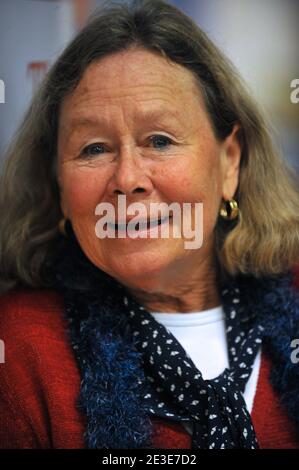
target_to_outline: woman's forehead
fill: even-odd
[[[190,100],[200,96],[198,85],[191,71],[184,67],[171,61],[156,53],[142,49],[134,49],[113,54],[91,64],[86,70],[76,88],[65,100],[65,105],[71,109],[75,106],[86,105],[92,106],[98,104],[105,105],[127,100],[135,100],[136,104],[157,101],[175,102],[179,100]]]

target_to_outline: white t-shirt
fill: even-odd
[[[157,321],[165,326],[177,339],[189,355],[196,366],[201,372],[204,379],[211,379],[216,377],[223,372],[224,369],[229,366],[226,335],[225,330],[225,315],[222,306],[198,312],[178,313],[172,313],[150,312]],[[253,402],[256,390],[261,358],[261,348],[255,359],[252,373],[247,383],[244,394],[244,398],[250,413],[252,412]],[[187,423],[182,423],[189,432],[192,433],[192,427]]]

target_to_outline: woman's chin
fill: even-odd
[[[173,261],[170,257],[164,254],[152,252],[142,253],[136,253],[129,255],[128,254],[121,256],[109,263],[109,270],[111,270],[112,275],[126,285],[137,286],[144,284],[142,283],[149,284],[154,283],[170,269],[171,262]]]

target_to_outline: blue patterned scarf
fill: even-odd
[[[204,381],[200,376],[190,384],[192,392],[180,400],[181,393],[177,394],[169,387],[181,385],[187,381],[188,367],[198,372],[191,360],[174,337],[131,297],[125,287],[96,267],[87,259],[71,231],[59,257],[47,267],[47,284],[62,293],[65,306],[65,315],[68,322],[70,339],[82,378],[78,407],[88,420],[84,439],[88,448],[151,448],[153,428],[150,414],[181,421],[192,421],[194,425],[192,447],[209,448],[228,448],[232,447],[251,448],[258,447],[250,417],[243,398],[243,393],[257,350],[257,346],[262,340],[264,350],[272,359],[271,381],[290,417],[294,420],[299,434],[299,367],[291,362],[291,341],[299,336],[299,296],[292,286],[292,274],[264,279],[244,275],[228,279],[222,289],[222,303],[226,318],[229,361],[232,365],[236,355],[238,367],[227,369],[214,381]],[[165,343],[171,339],[174,343],[166,358],[165,353],[160,359],[160,367],[167,363],[170,368],[189,362],[180,368],[181,374],[173,374],[170,369],[165,369],[165,379],[160,376],[160,385],[153,377],[149,353],[147,359],[142,337],[150,331],[154,327],[163,330]],[[179,350],[179,361],[170,355],[173,350]],[[141,323],[149,319],[149,326],[141,329]],[[140,315],[135,316],[129,313],[138,310]],[[196,401],[196,412],[190,404]],[[159,404],[165,402],[167,406],[159,408]],[[145,399],[150,394],[152,399]]]

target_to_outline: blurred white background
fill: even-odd
[[[292,80],[299,77],[299,0],[172,0],[171,3],[179,7],[195,20],[199,25],[233,62],[239,70],[267,115],[272,127],[273,135],[285,158],[299,171],[299,106],[290,102],[290,84]],[[31,98],[33,91],[44,71],[51,64],[77,31],[83,26],[90,13],[101,4],[101,0],[0,0],[0,78],[5,82],[5,103],[0,105],[0,159],[14,133]]]

